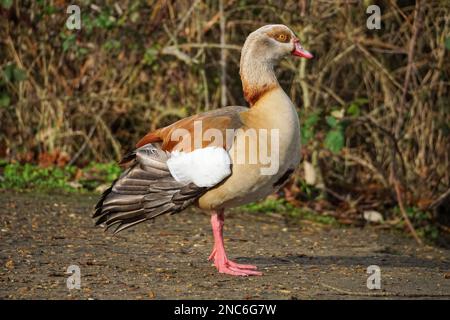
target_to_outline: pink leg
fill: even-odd
[[[223,236],[224,214],[224,209],[220,210],[214,211],[211,217],[211,222],[214,238],[214,245],[213,250],[208,260],[213,260],[216,267],[219,272],[238,276],[262,275],[262,273],[254,270],[258,269],[255,267],[257,266],[249,265],[238,264],[232,261],[227,258],[224,246]]]

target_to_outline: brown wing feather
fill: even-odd
[[[161,143],[162,150],[169,151],[173,151],[183,139],[191,138],[190,146],[194,149],[195,145],[193,141],[194,137],[194,125],[196,121],[200,121],[202,126],[202,134],[209,129],[215,129],[219,130],[224,138],[226,137],[226,129],[238,129],[243,125],[240,117],[241,113],[247,111],[249,108],[235,106],[231,106],[207,112],[189,117],[178,121],[166,127],[158,129],[145,135],[136,145],[138,148],[147,144],[156,142]],[[202,148],[208,146],[215,146],[226,147],[227,143],[226,139],[222,139],[222,141],[213,141],[203,140],[201,146]],[[178,139],[174,141],[174,132],[178,129],[185,129],[189,137],[180,134]],[[188,152],[193,150],[182,150]]]

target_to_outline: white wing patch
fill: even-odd
[[[191,182],[200,187],[212,187],[220,182],[231,174],[231,167],[230,169],[231,160],[227,151],[220,147],[205,147],[207,148],[198,149],[188,153],[175,151],[171,155],[167,162],[168,167],[171,174],[177,181],[185,183],[191,183]]]

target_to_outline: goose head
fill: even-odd
[[[291,29],[284,25],[280,24],[274,24],[272,25],[267,25],[260,28],[249,34],[244,44],[241,56],[243,60],[251,58],[254,59],[260,59],[270,61],[274,63],[290,54],[309,59],[313,58],[313,55],[301,46],[299,40]],[[251,56],[247,56],[250,52]]]
[[[313,58],[313,55],[302,47],[299,40],[291,29],[284,25],[280,24],[273,24],[264,26],[249,34],[245,42],[241,52],[240,69],[240,73],[246,100],[252,105],[261,95],[277,86],[278,82],[273,70],[274,66],[283,58],[289,55],[292,55],[309,59]]]

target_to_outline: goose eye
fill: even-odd
[[[284,34],[279,34],[278,36],[278,40],[282,42],[286,42],[287,38],[288,37]]]

